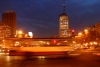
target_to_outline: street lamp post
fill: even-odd
[[[81,40],[81,44],[83,45],[83,35],[84,37],[83,32],[79,32],[78,35],[79,36]]]
[[[5,40],[3,40],[3,45],[5,49]]]
[[[88,30],[86,29],[84,31],[86,36],[88,34]]]

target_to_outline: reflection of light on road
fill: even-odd
[[[92,51],[95,52],[100,52],[98,51]]]
[[[100,56],[100,53],[98,53],[97,56]]]
[[[8,55],[10,53],[0,53],[0,55]]]
[[[10,56],[7,56],[6,60],[9,61],[10,61]]]
[[[81,54],[77,53],[75,54],[68,54],[71,56],[77,56]]]
[[[93,53],[93,55],[95,55],[100,56],[100,53]]]
[[[9,55],[9,53],[5,53],[8,55]]]
[[[2,54],[1,52],[0,55]]]
[[[38,56],[39,59],[43,59],[47,57],[44,56]]]
[[[93,52],[91,51],[83,51],[86,52]]]

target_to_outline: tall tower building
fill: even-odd
[[[10,11],[7,11],[3,13],[2,14],[2,22],[7,25],[11,27],[11,37],[15,37],[16,33],[16,13],[12,10],[8,10]]]
[[[10,27],[2,22],[0,22],[0,40],[2,40],[7,37],[11,37],[11,27]]]
[[[70,36],[69,23],[69,19],[67,13],[66,15],[65,5],[65,1],[63,0],[63,12],[59,17],[59,37],[63,37],[61,38],[65,37],[69,37]]]

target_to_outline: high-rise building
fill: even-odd
[[[7,25],[2,22],[0,22],[0,40],[2,40],[7,37],[11,37],[11,27]]]
[[[69,19],[67,14],[66,13],[64,0],[63,1],[63,12],[59,17],[59,37],[69,37],[70,36],[69,23]]]
[[[100,23],[99,21],[96,25],[95,23],[95,29],[99,34],[100,32]]]
[[[7,11],[3,13],[2,14],[2,22],[7,25],[11,27],[11,37],[15,37],[16,33],[16,13],[12,10],[8,10],[10,11]]]

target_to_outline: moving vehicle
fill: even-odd
[[[30,56],[30,55],[34,56],[38,56],[51,55],[66,55],[69,51],[73,51],[75,49],[71,46],[65,45],[56,46],[58,45],[54,46],[40,46],[26,47],[10,47],[9,50],[10,50],[9,53],[10,56],[15,56],[13,55],[17,56],[15,55],[21,55],[22,56],[26,55]]]

